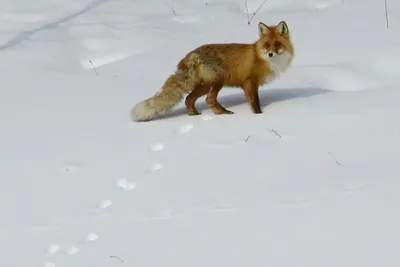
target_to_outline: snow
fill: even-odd
[[[0,267],[155,266],[193,267],[214,266],[303,266],[312,267],[399,266],[400,226],[400,83],[398,63],[400,59],[400,4],[393,0],[387,0],[390,28],[386,28],[384,0],[267,0],[248,25],[244,0],[185,1],[127,0],[77,0],[65,1],[43,0],[3,0],[0,6],[0,74],[1,78],[0,119],[2,123],[0,139]],[[263,114],[253,115],[240,89],[223,89],[219,97],[221,104],[236,114],[215,116],[201,98],[198,102],[199,116],[186,116],[183,102],[168,114],[149,122],[137,123],[130,120],[130,110],[138,102],[154,94],[188,51],[204,43],[229,42],[252,42],[258,37],[257,23],[275,24],[281,20],[288,22],[297,54],[290,69],[277,80],[260,90]],[[248,0],[249,17],[264,0]]]

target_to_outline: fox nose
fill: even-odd
[[[272,51],[271,53],[270,51],[268,54],[269,57],[272,57],[273,55]]]

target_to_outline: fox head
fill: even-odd
[[[268,62],[271,63],[272,67],[277,69],[278,71],[282,71],[286,69],[290,63],[294,55],[294,49],[290,38],[289,27],[285,21],[281,21],[278,25],[268,26],[261,22],[258,24],[259,34],[259,39],[256,43],[257,54],[259,58]]]

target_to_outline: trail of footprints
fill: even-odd
[[[95,241],[99,239],[99,236],[95,233],[88,233],[84,238],[73,245],[67,246],[66,248],[62,248],[59,244],[54,243],[47,246],[46,250],[47,254],[52,255],[59,253],[69,256],[74,255],[80,252],[79,245],[87,244]],[[136,188],[137,185],[125,178],[121,178],[116,181],[117,187],[124,192],[128,192]],[[113,204],[112,200],[106,199],[100,201],[96,206],[95,213],[101,213]],[[176,129],[176,134],[181,135],[190,132],[194,126],[193,124],[185,124],[180,127]],[[161,151],[165,149],[164,143],[154,143],[150,145],[150,150],[153,152],[157,152]],[[156,162],[149,165],[148,172],[151,173],[161,170],[164,166],[161,164]],[[42,267],[57,267],[54,262],[46,262]],[[79,169],[69,166],[64,169],[65,172],[72,171],[76,171]],[[213,116],[203,116],[203,120],[211,120]],[[166,213],[170,213],[166,211],[161,213],[167,217],[168,217]]]
[[[71,245],[63,249],[61,247],[59,244],[51,244],[47,246],[46,251],[48,254],[52,254],[61,253],[65,255],[73,255],[79,252],[81,250],[76,246],[78,245]],[[78,244],[83,244],[92,242],[98,239],[100,237],[96,234],[94,233],[90,233],[85,236],[83,240],[79,241]],[[47,262],[42,266],[47,267],[56,267],[56,264],[52,262]]]

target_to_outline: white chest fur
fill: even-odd
[[[268,59],[270,66],[270,67],[276,75],[277,75],[287,70],[288,67],[292,59],[292,55],[288,52],[286,51],[280,54],[276,54],[271,58]]]
[[[270,82],[279,76],[282,72],[286,71],[290,64],[292,59],[292,55],[288,52],[286,51],[280,54],[275,54],[271,57],[269,57],[266,52],[262,58],[265,60],[269,67],[272,71],[272,73],[268,75],[265,79],[264,84]]]

